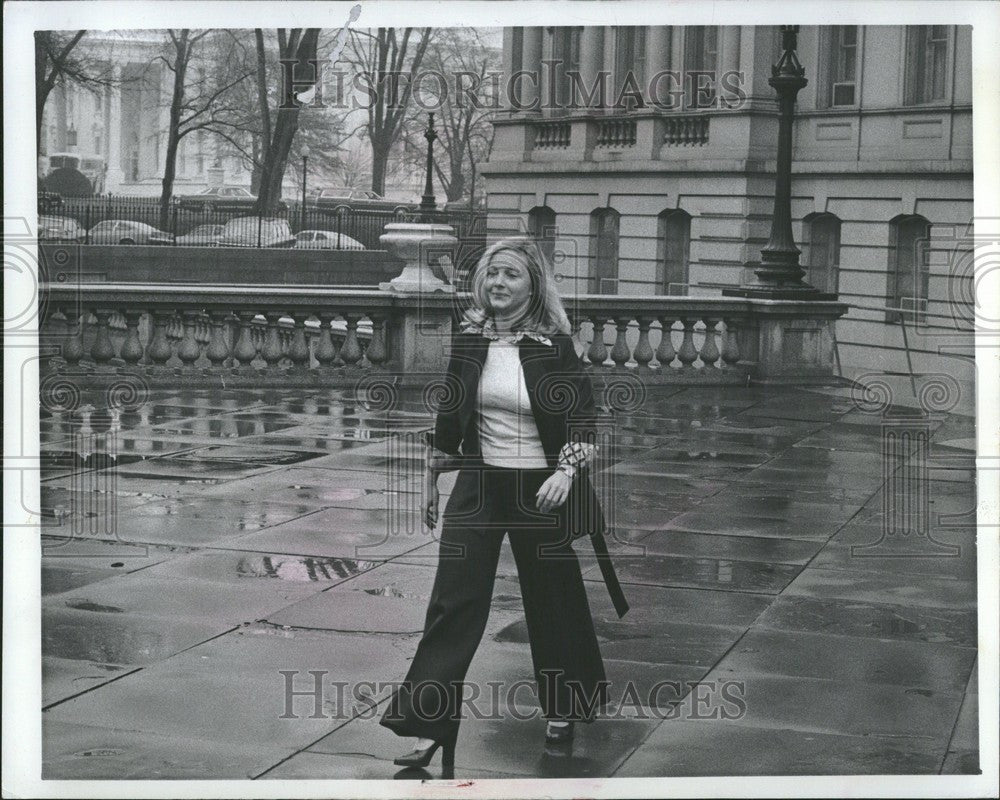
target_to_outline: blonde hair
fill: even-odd
[[[464,316],[474,324],[480,325],[493,314],[485,284],[486,270],[495,255],[503,251],[510,251],[520,254],[524,259],[531,284],[531,293],[524,312],[517,322],[517,327],[526,329],[545,335],[558,333],[571,334],[572,328],[556,286],[553,268],[534,239],[522,236],[502,239],[487,248],[474,269],[471,278],[470,291],[472,306],[464,311]]]

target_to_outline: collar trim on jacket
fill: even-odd
[[[494,341],[499,340],[518,344],[525,336],[548,346],[553,346],[551,339],[537,332],[528,330],[519,330],[510,335],[502,335],[497,332],[493,318],[488,317],[481,323],[477,323],[469,319],[464,319],[460,324],[460,333],[477,334]]]

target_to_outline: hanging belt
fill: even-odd
[[[599,531],[590,536],[602,575],[610,597],[620,619],[626,614],[630,607],[625,597],[609,554],[603,533]]]

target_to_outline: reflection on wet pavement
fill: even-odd
[[[632,682],[638,700],[618,694],[604,719],[581,727],[571,748],[544,748],[542,719],[466,718],[457,749],[458,778],[962,772],[977,767],[974,428],[970,419],[940,415],[931,419],[929,509],[919,544],[953,549],[916,557],[893,516],[898,505],[882,469],[881,418],[853,407],[848,392],[786,388],[650,387],[645,406],[616,418],[617,442],[593,476],[609,522],[609,546],[632,609],[620,620],[610,604],[589,541],[575,544],[608,675],[616,692]],[[297,689],[309,686],[309,670],[323,670],[327,683],[401,680],[424,626],[440,543],[420,521],[423,449],[418,436],[434,422],[418,390],[405,390],[391,412],[343,390],[179,391],[155,391],[135,409],[109,409],[101,392],[83,392],[77,410],[42,414],[42,529],[44,775],[51,778],[400,777],[390,760],[405,748],[360,706],[346,715],[282,720],[282,670],[299,670]],[[469,680],[531,681],[528,640],[513,556],[503,545],[491,615]],[[744,686],[745,709],[727,722],[691,716],[692,692],[728,681]],[[649,689],[665,679],[685,688],[668,702],[649,701]],[[456,476],[440,480],[445,500]],[[517,709],[538,711],[519,696]]]

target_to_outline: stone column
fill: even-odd
[[[716,83],[720,97],[724,100],[734,101],[734,96],[723,89],[722,76],[729,72],[738,72],[740,67],[741,26],[724,26],[720,28],[721,38],[719,61],[719,75]]]
[[[671,52],[672,26],[651,26],[646,29],[646,54],[645,73],[643,81],[643,90],[647,92],[649,80],[659,72],[671,69]]]
[[[600,26],[587,26],[582,30],[580,48],[580,79],[585,91],[589,91],[597,77],[598,73],[604,68],[604,28]],[[601,110],[595,105],[598,101],[599,95],[594,100],[594,105],[589,107],[587,111],[594,112]],[[577,95],[577,102],[583,103],[583,97]],[[606,92],[610,91],[610,87],[606,87]]]
[[[502,57],[501,97],[500,102],[501,108],[511,114],[517,113],[512,107],[506,88],[513,74],[521,68],[519,52],[515,53],[515,40],[519,33],[519,29],[514,27],[504,27],[503,32]]]
[[[122,68],[120,64],[115,64],[112,73],[113,83],[107,90],[107,100],[108,108],[106,132],[107,140],[107,168],[105,184],[105,192],[115,193],[120,192],[124,177],[122,139],[121,132],[123,123],[121,107],[122,77]]]
[[[537,106],[540,102],[542,76],[541,71],[543,27],[534,26],[524,28],[522,69],[528,72],[519,82],[521,102],[525,114],[541,114]]]

